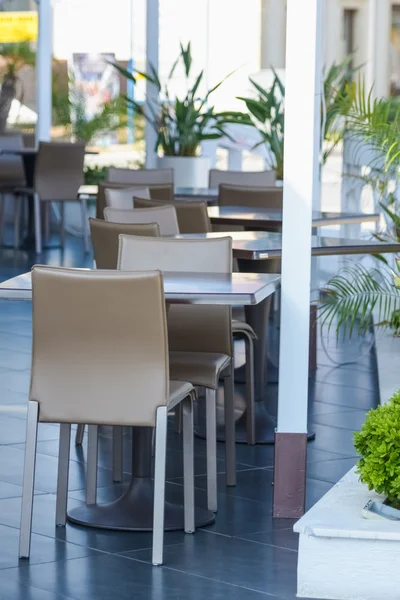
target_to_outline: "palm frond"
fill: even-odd
[[[323,325],[327,325],[329,330],[335,323],[337,335],[342,331],[351,335],[356,331],[360,334],[365,332],[370,328],[373,317],[380,323],[389,323],[394,312],[400,309],[400,290],[396,283],[395,275],[391,269],[380,270],[376,269],[367,269],[360,264],[344,268],[341,272],[330,280],[324,290],[324,295],[319,304],[319,318]]]

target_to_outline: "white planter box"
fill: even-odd
[[[300,534],[298,566],[298,597],[338,600],[400,600],[400,522],[364,519],[361,515],[361,510],[370,499],[383,501],[382,496],[370,491],[360,483],[353,469],[343,478],[303,517],[294,525],[294,531]]]
[[[398,391],[400,387],[400,373],[399,369],[400,363],[400,338],[395,338],[390,330],[382,331],[378,330],[375,335],[375,343],[377,359],[380,398],[381,404],[386,403],[394,393]]]
[[[210,165],[210,159],[207,157],[168,157],[158,157],[157,161],[159,168],[172,168],[174,171],[174,184],[176,188],[181,187],[193,187],[208,188],[208,181]]]

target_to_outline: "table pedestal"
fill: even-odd
[[[128,490],[117,500],[108,504],[83,505],[68,512],[68,521],[93,528],[132,531],[153,531],[153,512],[154,490],[153,482],[151,478],[152,462],[152,429],[143,427],[133,428],[132,437],[132,478]],[[165,530],[184,530],[184,510],[182,505],[165,502]],[[196,507],[195,512],[195,525],[199,527],[210,524],[216,519],[213,512]]]

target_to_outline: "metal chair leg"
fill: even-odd
[[[156,427],[155,459],[154,480],[153,538],[152,549],[152,565],[162,565],[163,561],[164,522],[165,498],[165,484],[166,452],[167,430],[167,407],[161,407],[157,408]]]
[[[31,541],[32,518],[33,504],[35,471],[36,459],[37,431],[39,411],[39,404],[31,400],[28,405],[28,411],[26,437],[25,457],[23,479],[22,499],[21,522],[19,545],[19,558],[29,558]]]
[[[14,249],[18,249],[20,245],[20,238],[21,216],[21,212],[22,200],[19,196],[15,198],[14,221]]]
[[[118,483],[123,481],[123,426],[113,426],[113,446],[112,450],[113,470],[113,481]]]
[[[98,425],[88,425],[88,439],[87,462],[86,485],[86,505],[96,504],[97,496],[97,478],[98,456]]]
[[[65,204],[64,202],[60,202],[60,244],[62,249],[64,249],[65,245]]]
[[[215,512],[217,511],[217,451],[216,428],[216,391],[211,389],[206,389],[206,431],[207,465],[207,500],[208,510]]]
[[[224,405],[225,431],[226,471],[226,482],[228,486],[236,486],[236,468],[235,425],[234,400],[234,390],[233,365],[231,364],[227,373],[224,378]]]
[[[181,403],[182,407],[183,427],[183,462],[184,484],[184,529],[185,533],[194,533],[195,529],[195,515],[194,492],[194,438],[193,415],[193,406],[192,397],[190,396]]]
[[[174,424],[176,433],[181,434],[182,432],[182,422],[183,416],[182,410],[183,406],[181,402],[179,405],[175,406],[174,413]]]
[[[80,200],[81,204],[82,220],[82,228],[83,236],[84,252],[85,254],[89,253],[89,249],[88,228],[88,220],[87,201],[85,197],[81,196]]]
[[[254,348],[253,341],[248,335],[245,338],[246,368],[246,417],[247,439],[247,443],[250,445],[255,445],[256,441],[255,428],[255,393],[254,370]]]
[[[0,194],[0,243],[3,243],[4,239],[5,229],[5,210],[6,198],[5,194],[1,193]]]
[[[65,526],[66,522],[68,487],[70,448],[70,443],[71,425],[63,423],[60,426],[59,450],[58,465],[57,493],[56,502],[56,526]]]
[[[35,247],[37,255],[42,253],[41,223],[41,204],[39,195],[35,193],[34,196],[34,214],[35,236]]]
[[[46,202],[44,205],[43,221],[44,239],[47,244],[49,243],[50,237],[50,221],[52,204],[50,202]]]
[[[84,436],[85,429],[85,425],[83,424],[78,424],[76,432],[75,443],[75,445],[82,445]]]

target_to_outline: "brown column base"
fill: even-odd
[[[274,486],[273,509],[273,517],[278,518],[299,518],[305,513],[306,471],[307,434],[297,433],[275,433]]]

